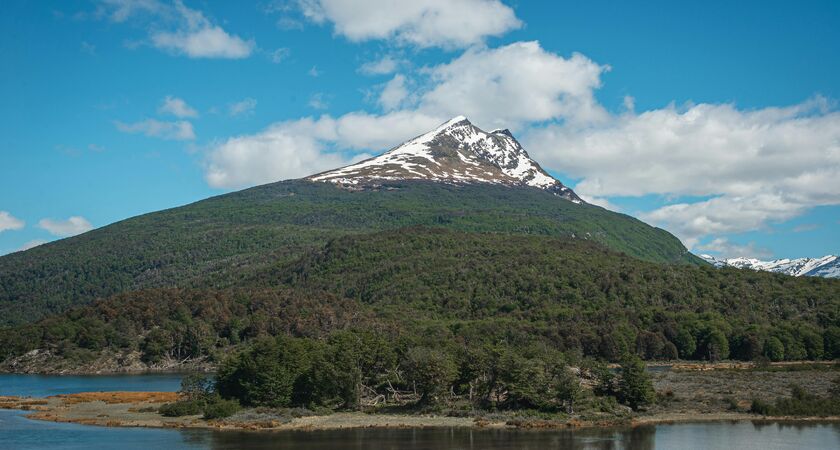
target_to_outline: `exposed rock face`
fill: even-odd
[[[450,183],[489,183],[516,186],[528,186],[544,189],[578,204],[582,200],[570,189],[544,171],[527,153],[509,130],[497,130],[487,133],[473,125],[462,115],[443,124],[436,129],[408,141],[378,156],[352,165],[311,176],[309,180],[329,182],[352,186],[364,186],[384,181],[407,180],[426,180]]]

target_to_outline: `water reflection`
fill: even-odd
[[[352,449],[356,450],[373,449],[391,450],[402,449],[448,449],[453,450],[506,449],[543,450],[549,448],[576,450],[646,450],[655,448],[656,426],[641,426],[630,429],[589,429],[573,431],[551,431],[472,429],[453,428],[447,429],[369,429],[299,432],[254,433],[232,432],[220,432],[208,433],[183,431],[184,443],[190,446],[203,446],[217,450],[240,449],[244,448],[258,450],[269,449],[318,450]]]

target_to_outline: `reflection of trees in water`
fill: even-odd
[[[239,449],[252,450],[272,449],[289,450],[336,450],[346,448],[361,450],[366,449],[460,449],[464,450],[499,449],[545,450],[550,449],[587,450],[649,450],[654,448],[656,430],[654,426],[642,426],[629,429],[585,429],[573,431],[563,430],[510,430],[447,428],[423,429],[364,429],[302,432],[298,431],[274,432],[183,432],[184,443],[199,448],[205,447],[217,450]]]

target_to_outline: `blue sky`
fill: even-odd
[[[11,0],[0,21],[0,228],[0,254],[70,235],[142,213],[172,207],[255,184],[306,175],[382,151],[459,113],[483,128],[511,127],[535,159],[592,201],[638,217],[674,232],[697,253],[775,257],[819,256],[840,251],[840,115],[836,112],[840,91],[840,10],[838,2],[706,2],[689,6],[665,2],[557,2],[478,0],[423,0],[390,12],[387,3],[334,0],[237,2],[132,0],[35,2]]]

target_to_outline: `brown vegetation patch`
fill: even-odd
[[[108,404],[139,403],[164,403],[177,401],[179,397],[178,392],[85,392],[83,393],[55,395],[54,398],[58,398],[68,405],[98,401]]]
[[[4,396],[0,396],[0,409],[9,409],[32,410],[38,410],[41,406],[49,404],[46,400],[42,399],[24,397]]]

